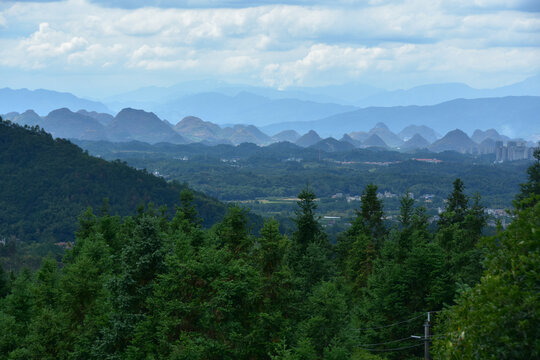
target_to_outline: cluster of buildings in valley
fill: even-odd
[[[533,159],[533,154],[535,149],[540,147],[540,141],[537,145],[537,147],[528,147],[526,141],[512,141],[508,140],[505,146],[503,141],[496,141],[495,148],[496,162],[500,162],[522,160],[528,160]]]

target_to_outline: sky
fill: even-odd
[[[461,82],[477,88],[490,88],[510,84],[540,73],[540,0],[315,0],[263,1],[215,0],[119,0],[10,1],[0,0],[0,87],[59,90],[98,99],[102,97],[147,86],[168,86],[187,81],[209,79],[281,89],[296,86],[318,86],[355,82],[388,89],[408,88],[426,83]]]

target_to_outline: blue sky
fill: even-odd
[[[316,86],[349,82],[357,82],[390,89],[405,88],[427,83],[462,82],[478,88],[496,87],[519,81],[540,72],[540,0],[414,0],[394,1],[378,0],[288,1],[190,0],[184,1],[162,0],[67,0],[63,1],[0,1],[0,87],[54,89],[97,98],[150,85],[165,86],[196,79],[214,79],[283,89],[292,86]]]

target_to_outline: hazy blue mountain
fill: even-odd
[[[350,136],[348,134],[344,134],[340,140],[342,142],[347,142],[354,146],[356,148],[360,148],[362,144],[362,142],[354,139]]]
[[[359,142],[363,142],[364,141],[370,136],[369,132],[361,131],[358,131],[354,132],[350,132],[348,135],[353,139]]]
[[[441,133],[445,133],[453,128],[459,128],[471,134],[476,128],[494,128],[505,132],[512,131],[514,136],[528,137],[532,134],[540,134],[540,123],[538,115],[540,111],[540,97],[526,96],[513,97],[476,99],[458,99],[435,105],[423,106],[371,107],[335,115],[314,121],[277,123],[260,128],[265,132],[274,133],[287,129],[293,129],[301,133],[312,129],[324,136],[338,136],[344,133],[348,133],[353,137],[351,132],[365,131],[379,122],[384,122],[391,129],[401,128],[405,124],[423,123]]]
[[[233,144],[237,145],[243,143],[251,143],[259,145],[265,145],[272,142],[271,138],[265,134],[256,127],[252,125],[235,125],[235,126],[222,129],[221,138],[228,140]]]
[[[188,81],[176,84],[168,87],[150,86],[144,87],[105,98],[103,101],[112,107],[123,106],[135,103],[143,103],[160,104],[178,99],[185,96],[201,93],[216,92],[215,89],[219,88],[224,89],[230,85],[223,81],[211,79]]]
[[[423,85],[404,90],[399,90],[383,92],[366,97],[358,101],[356,105],[363,107],[372,106],[382,106],[386,107],[393,106],[420,105],[431,105],[458,98],[475,98],[482,97],[479,91],[461,83],[445,83],[443,84],[431,84]]]
[[[540,96],[540,74],[530,77],[520,82],[490,90],[487,91],[490,92],[490,96],[496,96],[500,97],[505,96]]]
[[[186,96],[169,102],[157,105],[149,104],[145,108],[154,112],[161,117],[174,122],[191,115],[196,116],[217,124],[248,124],[259,126],[284,121],[307,121],[355,109],[354,107],[330,103],[321,103],[310,101],[294,99],[273,99],[248,92],[241,92],[233,96],[212,92]]]
[[[403,142],[397,135],[390,131],[388,127],[383,123],[377,123],[374,128],[371,129],[368,134],[371,135],[375,134],[384,141],[387,146],[395,148],[401,146]]]
[[[478,145],[468,137],[466,133],[458,129],[456,129],[447,133],[444,137],[438,140],[429,146],[429,150],[435,152],[452,151],[456,151],[462,153],[468,153],[473,151]]]
[[[103,102],[110,104],[111,108],[120,108],[137,104],[163,104],[187,96],[205,93],[217,93],[233,97],[243,92],[247,92],[271,99],[293,99],[323,103],[352,104],[356,103],[360,98],[378,93],[385,90],[368,85],[355,83],[317,87],[290,87],[286,89],[277,89],[269,87],[254,86],[242,84],[234,84],[210,79],[205,80],[191,81],[181,83],[168,87],[161,87],[151,86],[138,89],[106,98]]]
[[[111,123],[114,118],[115,117],[107,113],[99,113],[95,111],[89,111],[82,109],[76,112],[78,113],[87,116],[88,116],[98,121],[102,124],[106,126],[110,123]]]
[[[326,97],[328,101],[340,104],[357,105],[364,98],[387,92],[386,90],[369,85],[360,83],[346,83],[344,84],[323,86],[317,87],[289,87],[285,92],[293,91]]]
[[[148,112],[141,110],[137,110],[130,108],[126,108],[119,112],[111,123],[107,127],[109,138],[113,141],[127,141],[136,140],[150,143],[167,142],[180,144],[188,142],[183,137],[174,131],[170,124],[165,121],[160,120],[154,113]]]
[[[221,136],[222,129],[217,125],[210,122],[204,121],[197,117],[189,116],[184,118],[179,122],[175,125],[174,130],[187,139],[194,142],[204,141],[216,142]]]
[[[355,146],[345,141],[344,142],[336,140],[335,138],[329,137],[322,140],[308,147],[310,148],[327,152],[336,152],[349,151],[355,148]]]
[[[281,142],[286,141],[292,143],[296,142],[300,137],[301,135],[296,132],[297,131],[291,130],[285,130],[283,131],[278,133],[273,136],[272,135],[272,140],[276,142]]]
[[[295,143],[297,145],[303,147],[308,147],[317,143],[323,139],[318,135],[316,131],[312,130],[309,130],[309,131],[298,139]]]
[[[431,105],[459,98],[471,99],[476,98],[515,96],[540,96],[540,74],[517,83],[506,86],[490,89],[476,89],[462,83],[425,84],[408,89],[387,90],[360,83],[351,83],[314,87],[291,87],[284,89],[236,84],[211,79],[185,82],[168,87],[147,87],[110,97],[104,100],[110,107],[117,110],[129,106],[136,106],[154,111],[161,116],[175,121],[180,119],[173,118],[154,107],[168,103],[184,97],[204,93],[218,93],[232,98],[243,92],[247,92],[270,99],[293,99],[323,103],[331,103],[364,107],[374,106],[423,105]],[[199,116],[214,121],[203,114],[193,113]]]
[[[376,147],[387,148],[388,146],[377,134],[373,133],[362,143],[362,147],[366,148],[367,147]]]
[[[404,142],[400,147],[401,150],[406,151],[414,150],[419,149],[427,149],[431,143],[419,134],[414,134],[411,138]]]
[[[100,122],[88,116],[73,112],[66,108],[61,108],[50,112],[43,120],[41,127],[54,136],[58,138],[74,138],[86,140],[103,140],[107,139],[105,128]]]
[[[471,137],[471,139],[477,143],[481,143],[482,142],[486,139],[492,139],[496,141],[500,140],[501,141],[505,141],[509,139],[507,136],[501,135],[494,129],[489,129],[485,131],[484,131],[477,129],[477,131],[476,129]]]
[[[79,98],[72,94],[41,89],[36,90],[4,88],[0,90],[0,113],[17,112],[23,112],[28,109],[32,109],[37,113],[43,115],[60,108],[68,108],[73,111],[84,109],[91,111],[104,112],[111,112],[105,105],[99,102]]]
[[[411,138],[416,134],[420,134],[423,138],[431,143],[442,137],[441,135],[431,128],[427,126],[423,125],[409,125],[404,128],[397,134],[402,140],[406,141]]]
[[[408,89],[403,89],[391,91],[383,91],[364,97],[357,102],[352,104],[362,107],[373,106],[383,106],[432,105],[455,99],[466,99],[513,96],[540,96],[540,75],[536,75],[525,80],[511,85],[490,89],[476,89],[462,83],[451,83],[429,84],[418,86]]]
[[[18,124],[22,126],[27,125],[29,126],[42,125],[42,119],[37,113],[32,110],[27,110],[21,114],[17,112],[11,112],[2,116],[4,120],[9,120]]]

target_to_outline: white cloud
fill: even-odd
[[[230,73],[245,72],[253,70],[258,68],[260,63],[259,60],[245,55],[239,56],[231,56],[224,59],[220,64],[220,68],[223,73]]]
[[[502,1],[477,0],[473,2],[464,0],[342,1],[338,3],[323,0],[307,7],[305,1],[295,1],[296,5],[272,4],[251,7],[190,9],[146,7],[134,9],[108,8],[83,0],[69,0],[61,2],[41,3],[14,3],[0,8],[0,25],[9,28],[9,36],[0,37],[0,71],[23,71],[39,68],[42,74],[69,70],[82,76],[90,70],[94,72],[135,74],[139,71],[166,71],[171,82],[195,74],[205,77],[226,75],[230,78],[238,75],[238,81],[257,81],[281,87],[297,84],[321,84],[355,80],[378,81],[388,84],[395,80],[427,82],[433,79],[441,81],[476,81],[472,85],[482,86],[502,72],[513,75],[517,80],[540,70],[540,19],[536,14],[515,10],[527,5],[527,0],[514,0],[508,5]]]
[[[75,66],[84,66],[88,67],[94,65],[100,67],[109,67],[118,63],[119,59],[123,54],[123,46],[120,44],[114,44],[110,46],[104,46],[100,44],[94,44],[85,48],[84,50],[72,53],[67,57],[68,64]]]

